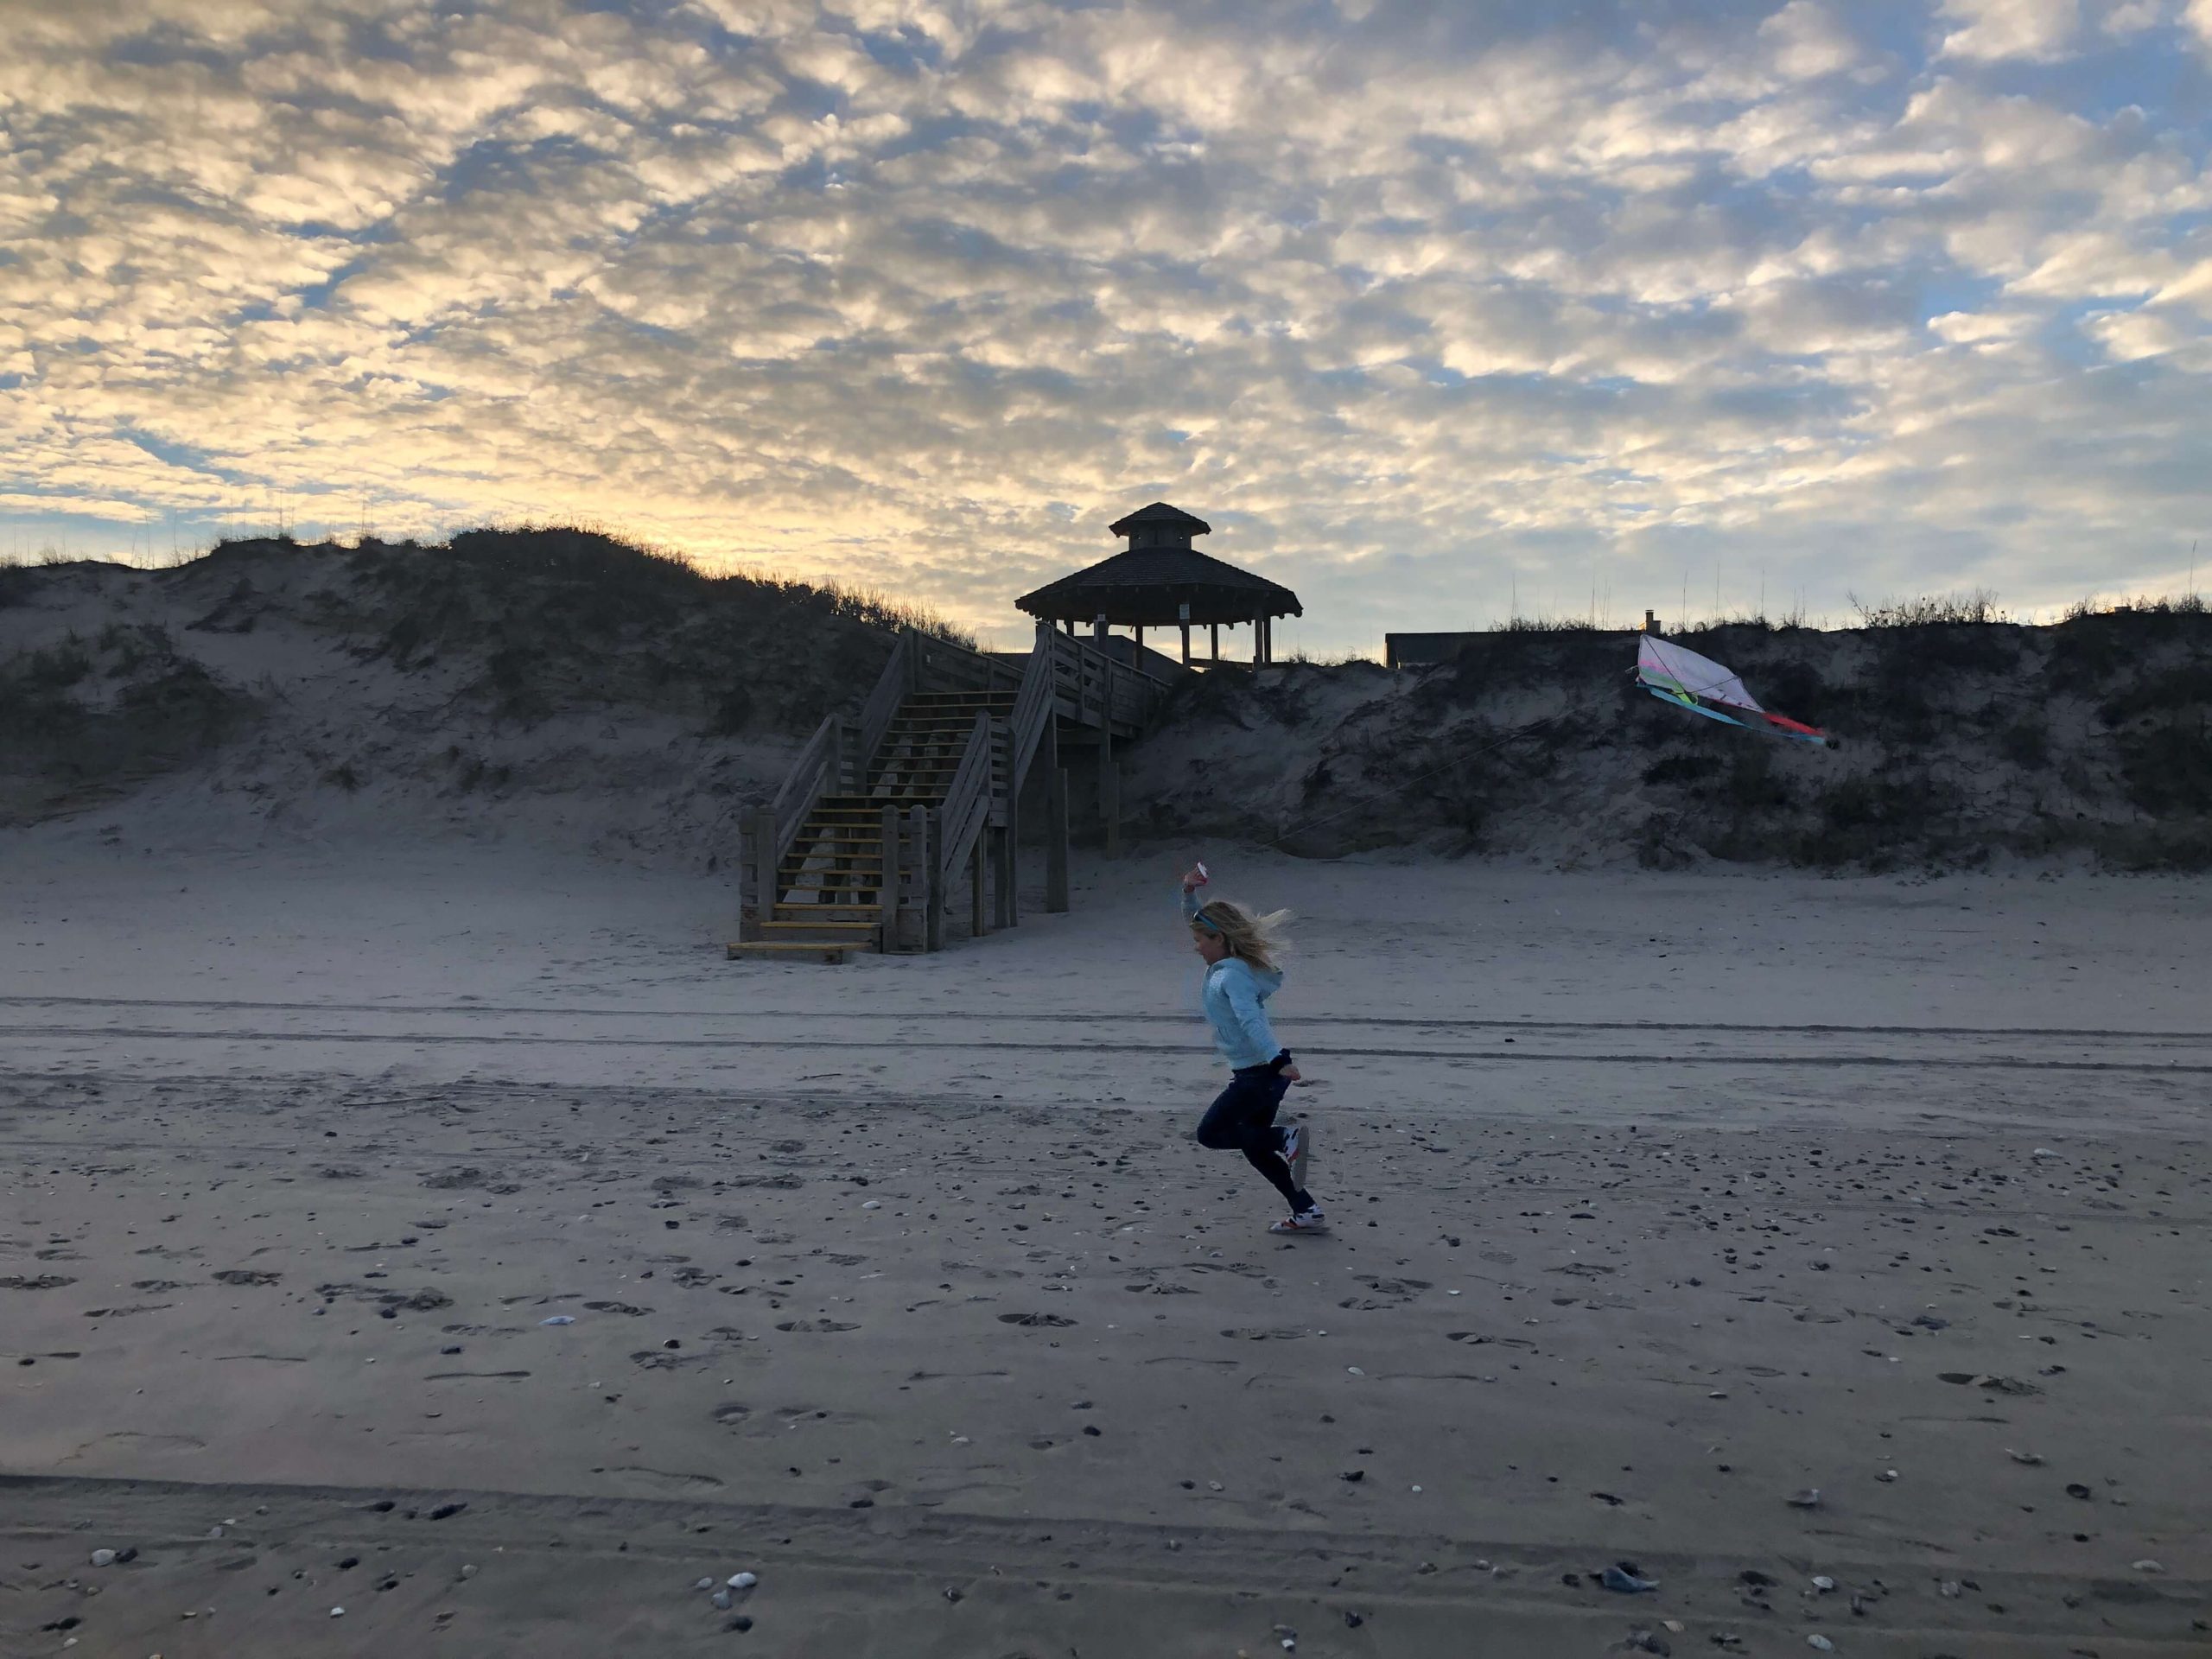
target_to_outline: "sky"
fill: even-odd
[[[1486,626],[1508,615],[1789,613],[1847,622],[1854,601],[1985,588],[2025,617],[2088,596],[2188,589],[2196,555],[2212,575],[2212,0],[1647,0],[1644,4],[1397,0],[852,0],[836,7],[789,0],[0,0],[0,550],[163,559],[231,532],[436,537],[477,523],[584,522],[732,564],[878,587],[1018,644],[1017,594],[1116,550],[1109,522],[1158,499],[1208,518],[1207,550],[1294,588],[1306,607],[1277,648],[1373,652],[1385,630]]]

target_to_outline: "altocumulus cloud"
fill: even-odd
[[[1109,549],[1104,519],[1159,496],[1213,518],[1215,548],[1302,589],[1307,645],[1363,645],[1389,624],[1466,622],[1608,593],[1617,614],[1710,592],[1840,610],[1846,595],[1990,584],[2021,605],[2179,581],[2212,498],[2211,0],[1656,0],[1621,7],[1291,0],[1052,4],[1039,0],[727,0],[569,6],[556,0],[151,0],[73,6],[18,2],[0,10],[0,512],[22,537],[60,522],[120,550],[156,526],[236,524],[283,498],[304,524],[419,532],[480,520],[582,515],[719,556],[882,583],[995,625],[1015,592]]]

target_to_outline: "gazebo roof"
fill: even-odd
[[[1181,620],[1180,606],[1189,605],[1188,620],[1195,624],[1249,622],[1261,616],[1303,615],[1296,594],[1284,587],[1189,547],[1146,547],[1128,550],[1017,599],[1018,608],[1039,619],[1089,623],[1102,613],[1111,625],[1171,626]],[[1156,504],[1111,526],[1119,534],[1133,522],[1159,522],[1167,516],[1200,526],[1204,523],[1163,504]]]
[[[1205,520],[1164,502],[1155,502],[1126,515],[1109,526],[1109,534],[1128,535],[1139,525],[1170,524],[1180,527],[1192,535],[1211,533],[1211,526]]]

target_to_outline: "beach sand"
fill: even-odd
[[[936,957],[811,966],[724,962],[735,905],[724,882],[484,846],[359,845],[177,856],[54,831],[14,838],[1,947],[0,1653],[92,1656],[773,1654],[986,1656],[1602,1655],[1643,1630],[1675,1653],[2011,1656],[2183,1654],[2212,1647],[2205,1276],[2212,1039],[2202,880],[1664,876],[1407,861],[1307,864],[1203,848],[1227,893],[1303,912],[1277,1026],[1314,1082],[1288,1102],[1315,1122],[1329,1237],[1271,1238],[1274,1198],[1236,1155],[1203,1153],[1187,1134],[1218,1082],[1171,891],[1183,849],[1080,868],[1075,910]],[[1658,1588],[1619,1594],[1599,1575],[1626,1560]],[[725,1611],[695,1584],[757,1573]]]

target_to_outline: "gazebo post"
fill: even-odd
[[[1136,655],[1135,660],[1141,665],[1141,654],[1144,649],[1144,624],[1135,624],[1135,648]]]
[[[1191,626],[1186,620],[1180,624],[1181,639],[1181,659],[1183,666],[1189,667],[1192,662]]]
[[[1210,625],[1211,632],[1211,645],[1210,665],[1218,665],[1220,658],[1220,627],[1217,621]]]

